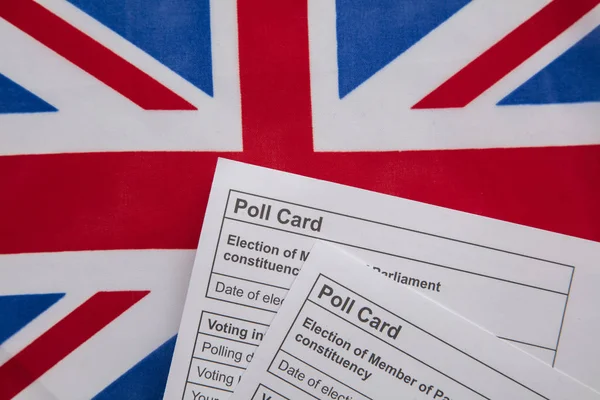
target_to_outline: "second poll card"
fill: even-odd
[[[588,385],[599,389],[600,363],[600,313],[596,306],[600,301],[600,244],[336,184],[226,160],[218,161],[166,390],[166,399],[195,399],[194,394],[225,400],[232,393],[304,262],[310,259],[310,250],[317,239],[337,245],[366,261],[372,269],[400,288],[409,286],[538,358]]]
[[[514,399],[525,400],[583,400],[600,399],[600,394],[596,393],[518,349],[500,340],[407,287],[400,288],[365,267],[364,263],[329,245],[317,243],[272,324],[263,342],[233,395],[231,400],[300,400],[304,399],[337,400],[435,399],[440,400]]]

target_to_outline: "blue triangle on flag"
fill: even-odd
[[[471,1],[469,0],[336,0],[337,24],[338,81],[339,97],[344,97],[432,31]]]
[[[71,3],[135,45],[207,94],[213,97],[213,88],[210,17],[210,0],[180,0],[158,1],[136,0],[67,0]]]
[[[6,295],[0,296],[0,344],[1,344],[45,311],[63,297],[65,293],[52,293],[48,294],[34,294],[12,295]]]
[[[600,100],[600,25],[555,60],[503,99],[497,105],[531,105],[565,103],[595,102]]]
[[[163,399],[166,384],[176,340],[177,335],[171,338],[143,359],[94,397],[93,400],[118,400],[122,399],[133,400],[159,400]]]
[[[57,111],[57,109],[4,75],[0,73],[0,114],[25,113],[52,112]]]

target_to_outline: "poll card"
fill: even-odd
[[[193,399],[198,392],[207,398],[226,399],[235,387],[300,269],[317,239],[335,244],[368,262],[371,268],[399,287],[409,286],[578,380],[598,389],[600,372],[600,314],[597,307],[600,302],[600,244],[354,188],[227,160],[218,161],[166,390],[166,399]]]
[[[430,399],[448,400],[491,399],[547,400],[600,399],[600,395],[524,352],[504,342],[406,286],[399,287],[365,267],[363,262],[329,245],[317,243],[281,307],[247,371],[232,396],[232,400],[270,400],[295,399],[341,400]]]

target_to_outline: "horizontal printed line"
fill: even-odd
[[[269,327],[269,325],[267,324],[262,323],[248,320],[241,318],[226,315],[217,313],[215,312],[203,310],[205,311],[202,311],[203,316],[205,314],[209,314],[214,315],[220,317],[233,319],[245,322],[252,324],[260,325],[262,326]]]
[[[235,368],[243,370],[245,370],[247,369],[238,365],[227,364],[227,363],[211,360],[199,357],[192,356],[194,357],[191,358],[198,360],[212,363],[221,365]]]
[[[204,384],[202,384],[191,381],[188,380],[186,383],[209,388],[227,392],[229,393],[233,393],[233,391],[232,390],[224,389],[217,387],[212,386]]]
[[[239,277],[225,274],[222,273],[212,272],[212,274],[231,278],[249,282],[262,285],[271,287],[287,291],[290,289],[288,288],[262,282]]]
[[[206,295],[206,299],[207,298],[228,303],[236,305],[238,305],[255,309],[268,312],[275,313],[278,311],[275,311],[258,307],[232,301],[219,298],[210,296],[211,295]]]
[[[238,339],[234,339],[226,337],[219,336],[214,334],[207,333],[200,331],[199,330],[198,335],[202,334],[207,336],[221,339],[248,345],[257,347],[259,345],[257,344],[249,343]]]

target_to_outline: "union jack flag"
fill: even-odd
[[[600,143],[600,33],[598,0],[527,1],[508,5],[502,2],[460,0],[411,2],[392,0],[361,1],[357,0],[316,1],[309,2],[310,59],[315,147],[325,150],[392,150],[582,145]]]
[[[5,255],[2,261],[0,287],[0,313],[2,320],[0,327],[0,398],[72,399],[94,398],[99,400],[121,398],[157,398],[164,388],[179,322],[181,305],[184,300],[193,256],[193,251],[128,251],[71,252]]]
[[[1,0],[0,9],[0,251],[0,341],[0,398],[161,398],[189,274],[216,160],[218,156],[254,163],[598,241],[600,236],[600,0],[533,0],[508,3],[476,0]]]

